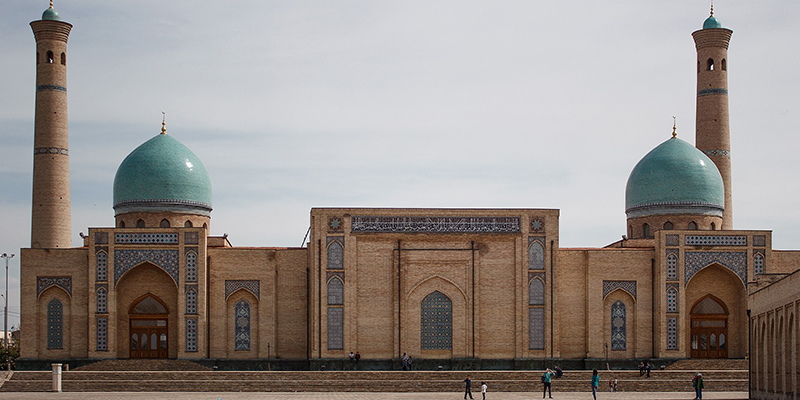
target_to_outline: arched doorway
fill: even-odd
[[[130,328],[129,332],[130,358],[168,358],[168,324],[169,314],[165,303],[157,297],[151,294],[145,294],[132,303],[129,313]]]
[[[691,310],[691,358],[727,358],[728,354],[728,309],[724,302],[711,295],[707,295],[696,302]]]

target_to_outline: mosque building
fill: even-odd
[[[165,129],[135,149],[120,163],[113,185],[114,226],[89,228],[82,247],[71,247],[69,157],[67,123],[67,42],[71,27],[52,7],[31,24],[36,42],[36,91],[31,246],[21,251],[21,367],[60,361],[78,365],[105,359],[152,358],[187,359],[224,368],[315,369],[347,369],[350,351],[361,353],[361,369],[396,369],[404,352],[413,356],[419,368],[480,369],[531,369],[554,364],[578,368],[604,363],[635,365],[633,359],[743,358],[749,354],[748,293],[800,267],[800,251],[772,250],[771,230],[733,230],[730,135],[728,122],[727,51],[732,32],[711,15],[693,35],[697,52],[697,108],[695,145],[683,140],[675,132],[641,159],[629,176],[626,191],[627,232],[623,239],[602,248],[563,248],[559,246],[559,209],[444,209],[314,208],[310,210],[310,236],[304,248],[234,247],[225,236],[211,236],[212,184],[202,161]]]

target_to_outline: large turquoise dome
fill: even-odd
[[[117,171],[114,182],[114,208],[117,214],[132,212],[178,212],[210,215],[212,194],[210,178],[203,164],[195,154],[172,136],[162,133],[144,143],[131,152],[123,161]]]
[[[715,164],[702,152],[690,144],[680,139],[674,137],[659,145],[639,161],[629,176],[626,189],[626,212],[629,218],[662,214],[695,214],[721,216],[724,206],[724,188],[722,178]]]

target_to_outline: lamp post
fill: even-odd
[[[16,255],[14,254],[3,253],[0,257],[5,259],[5,294],[3,297],[5,302],[4,309],[4,345],[6,350],[7,366],[7,370],[10,371],[11,369],[8,335],[7,323],[8,319],[8,267],[9,259],[13,258]]]

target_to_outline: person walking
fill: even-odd
[[[651,371],[652,367],[649,361],[648,361],[646,365],[646,377],[649,378],[650,378]]]
[[[591,378],[591,385],[593,397],[594,400],[597,400],[597,395],[596,395],[600,380],[599,379],[599,375],[597,369],[594,369]]]
[[[469,376],[463,381],[465,384],[465,390],[464,399],[466,400],[468,395],[470,399],[474,399],[473,398],[471,391],[471,380]]]
[[[701,373],[697,372],[696,376],[692,379],[692,384],[696,394],[695,400],[702,400],[702,391],[704,387],[703,377]]]
[[[403,355],[401,359],[402,363],[402,369],[403,371],[407,371],[408,370],[409,362],[409,355],[408,357],[407,353],[403,353]]]
[[[486,392],[488,387],[485,381],[481,383],[481,386],[482,400],[486,400]]]
[[[551,384],[552,378],[554,374],[548,367],[542,376],[541,380],[543,385],[543,400],[549,393],[549,398],[553,399],[552,398],[552,391]]]

